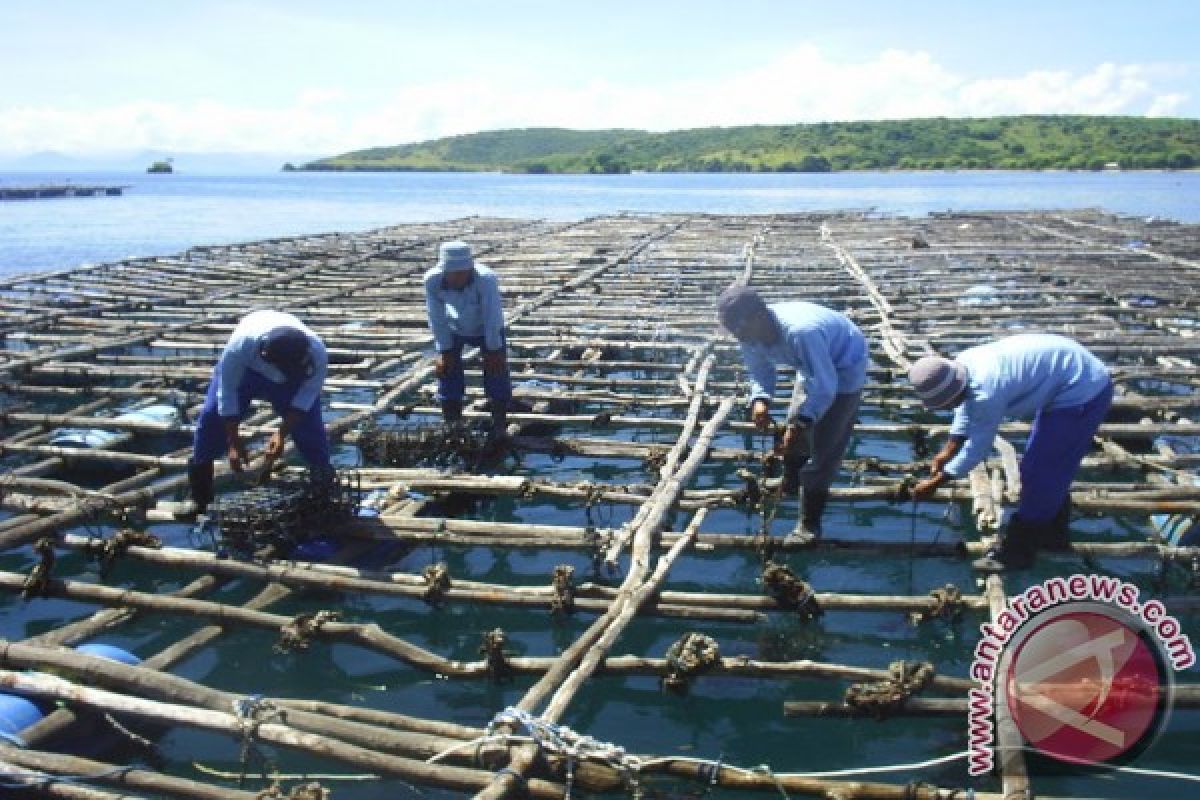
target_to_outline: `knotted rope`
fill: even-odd
[[[663,689],[680,694],[685,694],[696,677],[710,670],[719,663],[720,656],[718,643],[712,637],[696,632],[689,632],[669,647],[665,656],[668,670],[661,682]]]

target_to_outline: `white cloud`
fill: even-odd
[[[829,60],[814,46],[803,46],[750,70],[718,80],[627,86],[599,80],[580,86],[525,82],[507,82],[497,75],[398,87],[389,97],[355,98],[351,92],[321,87],[301,89],[292,102],[271,108],[254,108],[213,101],[189,104],[134,102],[91,110],[56,108],[0,108],[0,152],[17,154],[46,150],[93,154],[151,148],[187,152],[340,152],[497,128],[547,126],[582,128],[624,127],[663,130],[716,125],[770,124],[837,120],[1044,113],[1177,115],[1192,99],[1178,89],[1182,70],[1165,66],[1104,63],[1085,73],[1031,71],[1019,76],[971,80],[954,74],[921,51],[888,50],[859,63]]]
[[[1145,114],[1151,117],[1167,117],[1180,115],[1182,108],[1189,98],[1185,93],[1168,93],[1156,97]]]

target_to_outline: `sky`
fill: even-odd
[[[1195,0],[964,0],[960,2],[759,0],[337,0],[0,0],[0,157],[52,152],[85,155],[152,150],[180,153],[302,153],[318,156],[486,130],[550,126],[580,129],[631,128],[659,131],[697,127],[944,116],[951,117],[1046,113],[1200,117],[1200,3]]]

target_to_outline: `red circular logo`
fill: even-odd
[[[1032,627],[1012,652],[1005,685],[1006,700],[1016,726],[1030,745],[1058,760],[1083,764],[1112,762],[1134,754],[1160,730],[1167,706],[1170,677],[1152,644],[1134,626],[1101,609],[1082,610],[1067,607]]]

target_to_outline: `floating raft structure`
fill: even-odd
[[[0,186],[0,200],[19,200],[76,197],[109,196],[121,196],[128,185],[78,185],[77,184],[49,184],[33,186]]]
[[[1199,547],[1188,531],[1198,511],[1200,227],[1086,211],[886,216],[857,211],[756,216],[621,214],[568,223],[482,218],[212,247],[0,281],[3,636],[0,672],[0,764],[11,785],[36,785],[39,796],[217,798],[312,797],[445,796],[779,796],[874,798],[1030,797],[1033,789],[1016,729],[1000,715],[998,773],[970,779],[963,759],[899,772],[828,774],[825,769],[922,761],[965,751],[967,672],[979,627],[1032,579],[1087,570],[1116,571],[1165,603],[1193,634]],[[1080,340],[1114,369],[1117,400],[1074,487],[1075,552],[1043,555],[1035,572],[977,580],[964,557],[979,555],[1020,492],[1016,457],[1028,424],[1005,424],[988,462],[926,503],[894,502],[943,437],[949,418],[922,411],[903,379],[911,361],[1023,330],[1057,331]],[[744,418],[745,383],[736,344],[714,325],[714,298],[737,278],[775,299],[810,298],[845,311],[869,334],[873,361],[859,425],[816,547],[783,547],[796,518],[795,498],[780,498],[765,441]],[[297,312],[325,339],[332,359],[323,399],[340,475],[335,485],[308,485],[295,468],[254,490],[217,462],[220,496],[211,520],[181,522],[191,431],[215,358],[239,317],[261,306]],[[476,429],[440,426],[421,282],[440,241],[463,238],[501,277],[518,411],[510,414],[512,448],[497,452]],[[1129,796],[1129,784],[1049,776],[1037,793]],[[469,358],[467,422],[488,420],[477,361]],[[1200,694],[1188,673],[1179,677],[1175,720],[1191,716]],[[275,422],[265,405],[244,425],[260,445]],[[119,752],[80,750],[108,738]]]

